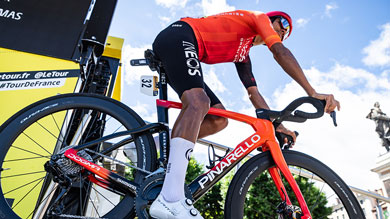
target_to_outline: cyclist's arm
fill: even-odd
[[[337,107],[338,110],[340,110],[340,103],[336,100],[332,94],[323,94],[317,93],[308,81],[297,61],[291,52],[281,43],[276,43],[269,48],[273,54],[275,59],[287,74],[289,74],[306,92],[309,96],[326,101],[325,111],[328,113],[332,112]]]
[[[256,109],[261,108],[269,109],[268,105],[267,104],[264,99],[258,91],[256,82],[252,72],[252,66],[251,61],[249,55],[244,62],[235,63],[236,68],[240,79],[243,84],[247,90],[249,98]]]
[[[313,96],[316,92],[312,86],[311,86],[303,72],[297,61],[289,49],[288,49],[281,43],[275,43],[270,49],[273,54],[275,59],[287,74],[291,76],[306,92],[309,96]]]
[[[246,60],[246,62],[236,63],[235,64],[237,71],[241,81],[247,90],[249,98],[253,105],[256,109],[261,108],[266,109],[270,109],[268,105],[265,100],[260,93],[256,84],[256,82],[252,72],[252,67],[250,57],[249,59],[249,55]],[[297,141],[296,140],[296,136],[294,132],[286,128],[285,128],[282,124],[277,127],[276,131],[289,135],[293,137],[293,142]],[[284,140],[287,142],[287,139]]]

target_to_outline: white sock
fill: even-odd
[[[169,202],[175,202],[181,200],[185,198],[184,187],[186,173],[188,164],[194,145],[191,141],[178,137],[171,139],[169,156],[166,175],[161,193],[165,200]]]

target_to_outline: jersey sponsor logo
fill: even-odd
[[[236,52],[236,54],[234,58],[233,62],[243,62],[246,58],[248,56],[251,45],[253,41],[254,37],[249,37],[251,38],[245,38],[247,39],[241,38],[240,40],[240,44]]]
[[[0,8],[0,17],[7,18],[7,19],[20,20],[22,19],[23,13],[21,12],[14,11],[6,9]]]
[[[216,16],[230,15],[233,16],[244,16],[244,14],[243,13],[232,11],[234,12],[226,12],[217,14]]]
[[[194,44],[191,43],[186,41],[183,41],[184,53],[185,53],[187,68],[188,66],[188,74],[192,76],[197,76],[195,75],[201,76],[200,65],[200,64],[196,50]]]
[[[241,158],[249,149],[255,145],[255,143],[259,142],[261,138],[258,134],[254,134],[248,141],[246,141],[241,145],[237,147],[230,153],[219,163],[212,169],[201,178],[198,182],[201,188],[204,189],[207,182],[209,182],[213,181],[216,176],[219,175],[228,167],[235,161]]]

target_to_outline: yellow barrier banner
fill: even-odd
[[[45,98],[59,94],[68,93],[73,93],[77,86],[80,73],[79,65],[75,62],[7,49],[0,48],[0,125],[14,114],[23,108],[35,102]],[[29,135],[40,136],[36,134],[42,132],[42,128],[37,125],[28,128],[13,144],[13,148],[7,153],[2,169],[11,169],[13,177],[7,177],[7,171],[2,172],[1,183],[3,192],[9,204],[14,207],[14,211],[22,218],[32,218],[28,215],[35,209],[40,189],[36,189],[32,190],[33,187],[38,188],[42,187],[44,179],[46,174],[43,170],[43,166],[54,149],[56,142],[56,138],[42,139],[35,139],[34,142],[28,138]],[[59,135],[59,129],[53,129],[53,122],[47,119],[39,122],[42,126],[52,130],[58,130],[58,133],[53,133],[53,135]],[[56,114],[54,118],[49,118],[59,121],[57,125],[61,127],[66,114]],[[33,157],[38,158],[38,153],[42,159],[28,159],[28,167],[17,161]],[[37,173],[29,175],[20,175],[27,170],[24,168],[29,168],[29,171]],[[30,184],[25,186],[26,182],[34,181]],[[45,144],[45,148],[38,147]],[[17,204],[23,200],[23,204]],[[41,179],[36,181],[33,179]],[[24,196],[30,192],[26,197]]]

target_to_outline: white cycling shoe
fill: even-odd
[[[193,202],[189,199],[185,199],[175,202],[170,203],[170,202],[165,201],[161,194],[157,197],[157,198],[152,204],[149,211],[150,215],[154,218],[161,219],[204,219],[201,215],[198,210],[196,210],[193,206]]]

